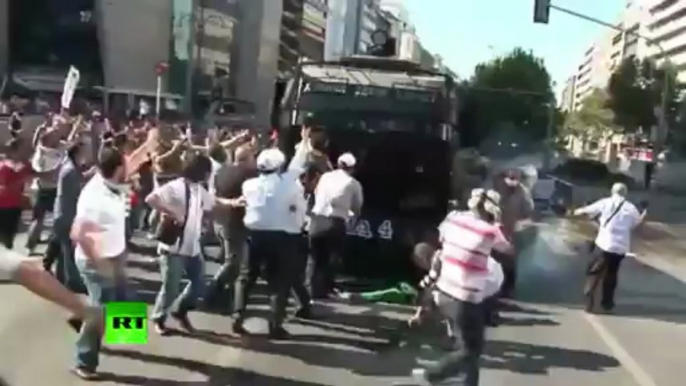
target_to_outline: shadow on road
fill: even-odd
[[[565,368],[597,372],[620,366],[620,364],[615,358],[585,350],[577,350],[569,349],[496,340],[487,342],[486,350],[482,359],[482,363],[485,368],[508,370],[516,373],[531,374],[547,374],[552,368]]]
[[[107,355],[162,365],[180,368],[207,376],[208,380],[203,382],[193,382],[158,379],[143,376],[121,375],[110,373],[101,373],[102,380],[119,384],[138,385],[190,385],[196,384],[201,385],[222,386],[226,385],[239,386],[325,386],[319,384],[292,380],[264,375],[249,371],[227,367],[223,367],[187,359],[139,352],[130,350],[115,350],[103,348],[103,353]]]
[[[584,307],[583,287],[586,269],[591,257],[586,248],[588,241],[593,240],[594,230],[590,225],[563,221],[562,225],[542,232],[549,232],[545,237],[540,237],[518,258],[518,285],[517,300],[525,303],[544,304],[579,309]],[[633,318],[648,319],[681,324],[686,323],[686,284],[673,276],[652,267],[632,257],[625,257],[619,272],[619,282],[615,297],[616,307],[613,314]],[[551,240],[566,245],[569,253],[561,253],[552,247]]]

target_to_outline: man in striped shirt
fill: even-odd
[[[439,227],[441,244],[440,263],[440,273],[433,272],[432,276],[436,278],[435,286],[437,290],[436,305],[448,322],[453,336],[462,344],[435,365],[425,369],[415,369],[412,376],[423,385],[431,385],[464,372],[466,376],[464,385],[477,386],[479,377],[479,360],[484,344],[484,331],[485,327],[483,301],[498,292],[503,280],[502,267],[490,257],[493,250],[504,252],[511,252],[512,247],[505,237],[498,223],[500,215],[499,206],[499,195],[492,190],[474,189],[467,204],[469,210],[464,212],[451,211]]]

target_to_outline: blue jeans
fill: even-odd
[[[112,265],[113,277],[108,277],[103,275],[89,262],[82,260],[77,260],[76,264],[80,272],[85,285],[92,305],[97,306],[103,306],[109,302],[127,300],[127,289],[125,271],[124,272],[126,258],[125,254],[113,258],[107,259]],[[91,371],[95,371],[99,363],[99,352],[101,348],[101,341],[102,337],[100,333],[90,330],[82,330],[76,342],[76,366]]]
[[[204,280],[204,260],[199,256],[191,257],[165,253],[160,256],[160,268],[162,280],[162,286],[157,296],[152,315],[152,319],[157,322],[164,322],[176,302],[176,313],[181,315],[185,314],[196,306],[198,300],[203,294],[205,285]],[[184,272],[190,282],[181,293],[181,282]]]

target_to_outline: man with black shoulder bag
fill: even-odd
[[[632,232],[636,227],[642,223],[647,213],[646,209],[647,205],[643,205],[642,212],[633,204],[626,199],[628,191],[627,186],[622,183],[615,183],[611,190],[611,196],[599,200],[587,206],[578,209],[573,212],[574,216],[587,215],[598,220],[599,224],[598,233],[592,248],[593,258],[587,269],[587,278],[584,289],[587,312],[593,312],[595,305],[595,295],[598,284],[602,281],[601,307],[607,312],[611,312],[614,308],[615,304],[614,296],[617,285],[619,268],[625,256],[629,252]]]
[[[152,319],[157,333],[164,335],[168,332],[165,322],[169,314],[177,320],[186,331],[193,333],[194,329],[188,317],[188,312],[195,308],[199,298],[204,292],[204,261],[200,252],[200,239],[203,214],[212,210],[216,206],[232,207],[241,205],[241,201],[214,197],[203,185],[209,179],[211,172],[211,163],[208,157],[200,154],[194,154],[189,157],[184,168],[182,177],[166,183],[153,191],[146,199],[146,203],[163,215],[155,235],[159,243],[160,265],[162,285],[157,297],[153,311]],[[181,280],[184,274],[188,277],[189,283],[181,293]],[[173,312],[172,306],[176,306]]]

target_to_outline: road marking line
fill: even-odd
[[[590,314],[584,312],[584,316],[588,323],[590,324],[597,334],[605,343],[610,349],[616,358],[634,379],[639,386],[657,386],[656,382],[653,379],[639,364],[619,342],[617,338],[605,327],[596,315]]]

